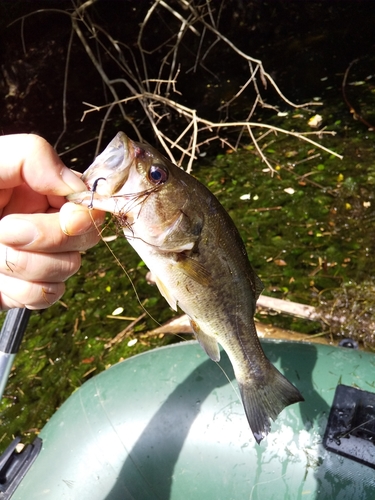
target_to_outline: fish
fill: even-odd
[[[258,445],[270,431],[271,424],[285,407],[304,400],[299,390],[281,374],[265,356],[257,335],[254,317],[257,299],[264,287],[250,264],[245,246],[233,221],[215,196],[194,177],[175,165],[150,145],[137,143],[120,131],[106,148],[85,171],[82,178],[87,187],[86,191],[69,195],[67,200],[111,213],[117,218],[126,238],[150,270],[161,293],[173,310],[179,308],[188,315],[196,338],[209,357],[217,363],[220,359],[219,343],[229,357],[238,385],[249,426]]]

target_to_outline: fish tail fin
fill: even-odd
[[[253,434],[258,444],[269,432],[271,427],[271,423],[270,419],[275,420],[281,411],[287,406],[300,401],[304,400],[297,388],[293,385],[269,362],[269,368],[264,372],[268,375],[257,380],[249,379],[244,382],[238,381],[240,391],[246,415]]]

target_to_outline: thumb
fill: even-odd
[[[32,134],[17,134],[13,135],[0,136],[0,149],[1,153],[0,162],[0,184],[2,189],[11,188],[15,187],[24,183],[28,184],[33,190],[42,194],[64,196],[73,192],[84,190],[85,186],[78,176],[66,167],[50,144],[42,137]]]
[[[87,233],[94,230],[100,235],[101,233],[100,227],[103,223],[105,218],[105,212],[92,209],[89,209],[82,205],[78,205],[74,203],[68,202],[61,207],[59,214],[61,230],[68,236],[76,236]]]

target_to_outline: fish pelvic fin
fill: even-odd
[[[266,378],[262,377],[259,380],[251,379],[243,383],[238,380],[238,383],[245,412],[247,418],[252,432],[258,444],[266,437],[271,428],[271,419],[275,420],[281,411],[286,407],[296,402],[305,401],[298,389],[293,385],[269,362],[269,367]]]
[[[206,334],[201,330],[199,326],[194,320],[190,319],[191,326],[199,343],[206,353],[211,359],[216,362],[220,361],[220,352],[219,348],[218,343],[214,338]]]
[[[157,276],[156,275],[154,276],[155,282],[161,294],[166,300],[170,306],[173,310],[177,311],[177,301],[173,294],[169,291],[168,287],[164,285],[163,281]]]

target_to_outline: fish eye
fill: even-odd
[[[148,175],[150,181],[155,184],[162,184],[166,182],[168,178],[168,171],[164,166],[156,164],[152,164],[150,168]]]

